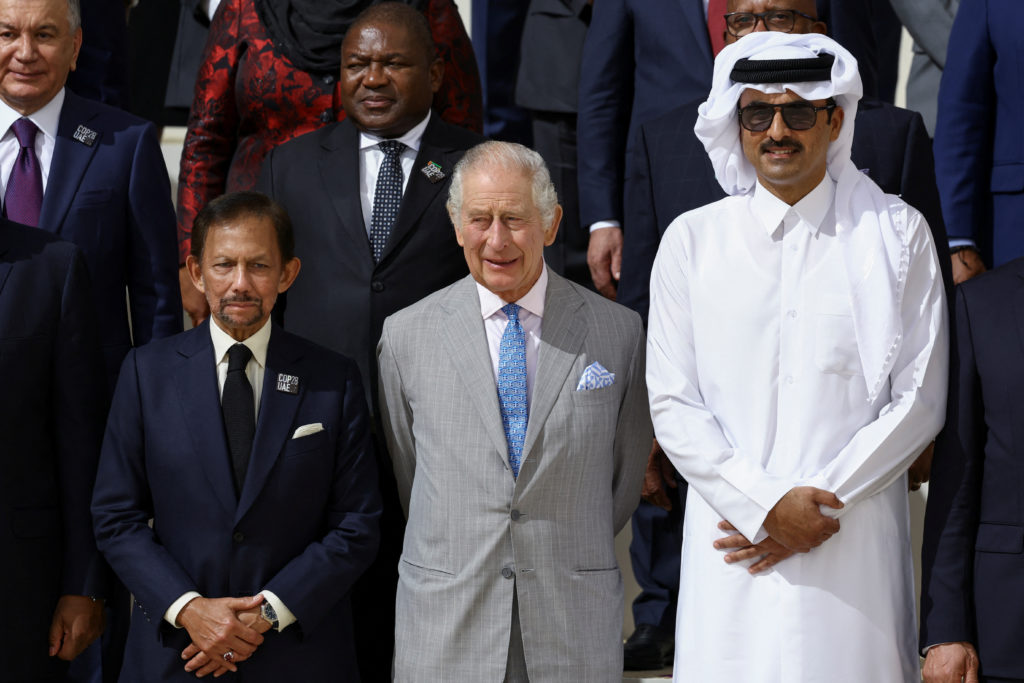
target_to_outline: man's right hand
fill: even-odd
[[[263,636],[255,630],[247,626],[238,618],[237,613],[254,608],[263,600],[262,595],[242,598],[219,598],[213,599],[198,597],[188,602],[179,613],[177,620],[180,625],[186,629],[194,646],[206,653],[209,658],[225,661],[228,670],[237,671],[236,664],[250,657],[263,641]],[[223,660],[226,652],[232,652],[231,661]]]
[[[646,469],[641,494],[642,499],[651,504],[667,510],[672,510],[672,502],[665,487],[676,489],[677,485],[674,475],[675,470],[668,458],[654,438]]]
[[[208,303],[203,293],[198,290],[193,283],[186,267],[182,266],[179,270],[179,284],[183,306],[191,321],[194,328],[203,322],[209,314],[209,308]]]
[[[620,277],[621,271],[623,240],[622,228],[612,226],[596,229],[590,232],[587,256],[587,261],[593,282],[598,292],[607,298],[615,301],[617,288],[616,284]]]
[[[839,520],[821,514],[820,505],[840,510],[844,505],[834,493],[808,486],[794,487],[784,495],[769,512],[764,521],[763,526],[770,536],[785,547],[797,552],[806,552],[824,542],[839,530]]]
[[[927,683],[978,683],[979,660],[973,645],[967,642],[955,642],[937,645],[930,648],[927,653],[923,669],[923,680]]]
[[[952,264],[952,273],[954,284],[959,284],[980,274],[987,270],[978,252],[971,248],[963,249],[951,254]]]

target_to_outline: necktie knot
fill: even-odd
[[[12,123],[12,128],[20,146],[24,148],[34,147],[35,138],[38,129],[32,121],[26,118],[21,118]]]
[[[405,150],[406,146],[405,144],[397,140],[384,140],[379,143],[379,148],[383,151],[386,157],[397,157]]]
[[[502,310],[508,318],[510,324],[518,321],[520,306],[514,303],[509,303],[502,307]]]
[[[228,353],[229,360],[228,363],[228,372],[231,372],[245,369],[249,360],[252,358],[252,352],[249,347],[241,343],[237,343],[229,348]]]

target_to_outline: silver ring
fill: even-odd
[[[235,656],[233,652],[234,651],[228,650],[230,651],[225,652],[222,656],[223,659],[228,662],[233,662]]]

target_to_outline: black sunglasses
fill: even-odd
[[[740,37],[748,34],[755,29],[760,20],[768,31],[791,32],[794,28],[797,16],[803,17],[813,22],[818,22],[817,18],[795,10],[783,10],[779,9],[759,13],[745,12],[732,12],[724,15],[728,32],[735,37]]]
[[[816,106],[806,101],[798,101],[782,104],[753,103],[744,107],[738,107],[739,120],[742,127],[752,132],[762,132],[770,129],[777,110],[781,113],[785,124],[790,130],[798,131],[809,130],[816,125],[818,111],[828,111],[830,122],[832,110],[837,106],[834,102],[830,102],[823,106]]]

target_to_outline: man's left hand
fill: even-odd
[[[650,453],[641,492],[642,499],[651,504],[666,510],[672,510],[672,503],[665,486],[674,489],[678,487],[674,477],[675,469],[658,443],[654,438],[652,449]]]
[[[769,536],[757,544],[753,544],[727,521],[723,520],[718,525],[719,530],[736,532],[732,535],[716,540],[713,544],[715,548],[720,550],[734,548],[738,549],[726,554],[724,558],[725,562],[730,564],[748,559],[761,558],[747,569],[750,574],[756,574],[768,569],[794,554],[794,551],[780,544]]]
[[[928,482],[933,458],[935,441],[933,441],[926,447],[910,467],[908,471],[908,487],[910,491],[916,491],[920,488],[922,484]]]
[[[59,598],[52,620],[49,635],[49,656],[57,656],[64,661],[71,661],[89,646],[102,633],[104,626],[103,602],[86,596],[74,595],[64,595]]]
[[[209,656],[192,642],[183,651],[181,657],[187,661],[185,668],[200,678],[212,673],[215,678],[219,677],[231,670],[223,659]],[[261,634],[266,632],[272,627],[271,623],[262,617],[260,607],[255,607],[250,609],[237,611],[236,615],[239,621]]]

